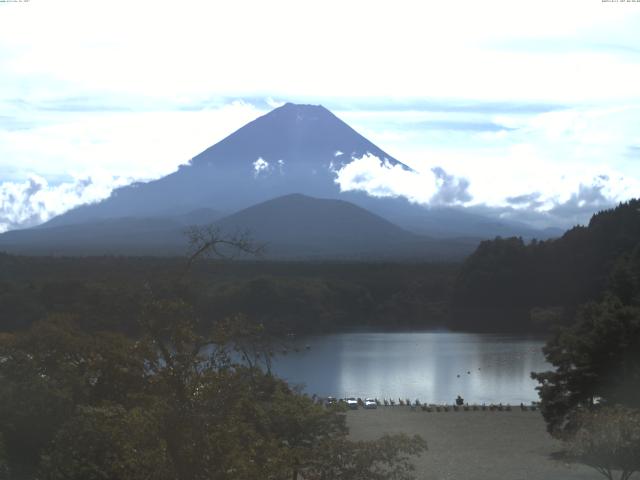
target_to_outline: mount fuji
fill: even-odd
[[[335,180],[336,172],[355,157],[371,154],[392,164],[410,169],[380,149],[322,106],[300,105],[288,103],[251,122],[195,157],[172,174],[148,183],[137,183],[115,190],[108,199],[96,204],[82,206],[59,216],[48,222],[50,226],[76,223],[91,220],[132,216],[158,216],[181,214],[204,207],[228,213],[283,195],[298,193],[321,198],[341,198],[342,194]]]
[[[373,197],[362,191],[342,191],[336,180],[338,171],[356,158],[371,155],[390,165],[410,171],[409,167],[376,146],[322,106],[302,105],[288,103],[254,120],[195,157],[172,174],[147,183],[137,183],[114,190],[109,198],[97,203],[80,206],[34,228],[8,232],[0,236],[0,249],[25,253],[127,253],[174,254],[184,241],[181,233],[185,225],[217,222],[221,225],[250,228],[257,233],[266,234],[275,251],[285,251],[284,246],[296,245],[297,256],[304,255],[306,245],[312,253],[323,242],[332,242],[332,249],[319,249],[330,256],[351,253],[359,249],[373,255],[377,251],[410,251],[416,255],[437,258],[446,251],[448,256],[460,256],[470,252],[480,239],[513,235],[542,238],[546,234],[521,224],[500,222],[454,208],[430,209],[411,203],[402,197]],[[317,222],[315,241],[298,229],[281,227],[286,223],[299,223],[303,217]],[[344,217],[337,234],[337,224],[321,213],[322,207],[330,206],[333,213]],[[239,215],[240,211],[265,203],[260,215]],[[342,200],[338,203],[323,203],[323,199]],[[267,225],[281,225],[280,229],[262,228]],[[237,219],[252,219],[245,226]],[[273,234],[287,230],[288,237]],[[286,201],[268,203],[282,196]]]

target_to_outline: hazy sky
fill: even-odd
[[[358,188],[387,189],[424,203],[461,205],[544,224],[567,225],[584,220],[593,211],[640,193],[640,2],[604,2],[600,0],[407,2],[345,1],[261,1],[205,2],[32,0],[20,3],[0,2],[0,230],[38,223],[77,204],[106,197],[114,186],[164,175],[247,122],[285,101],[323,104],[387,152],[416,169],[417,173],[389,172],[371,157],[360,160],[340,176],[345,188],[358,178]]]

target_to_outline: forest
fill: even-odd
[[[526,243],[520,238],[499,238],[482,242],[474,253],[463,264],[454,283],[451,300],[451,327],[455,329],[477,331],[550,331],[554,325],[569,325],[573,320],[580,305],[586,302],[602,300],[607,292],[617,296],[626,303],[638,302],[640,293],[640,200],[631,200],[609,210],[602,211],[594,215],[587,226],[576,226],[557,239]]]
[[[107,329],[134,334],[138,327],[136,322],[147,290],[163,298],[173,298],[177,295],[184,295],[190,299],[198,316],[210,323],[232,314],[243,314],[273,331],[283,333],[317,333],[357,328],[388,329],[443,328],[447,323],[450,296],[458,265],[446,263],[438,263],[288,262],[204,260],[194,265],[187,282],[182,281],[187,258],[115,257],[28,257],[0,255],[0,315],[2,330],[9,331],[23,329],[48,315],[65,313],[75,316],[82,325],[93,330]]]
[[[71,314],[86,328],[96,330],[105,329],[134,334],[138,327],[136,321],[146,292],[151,289],[158,297],[170,299],[180,295],[190,299],[198,316],[207,324],[234,314],[242,314],[275,333],[307,334],[360,329],[394,330],[403,329],[445,329],[470,331],[535,333],[551,331],[554,325],[570,325],[580,304],[603,299],[604,292],[612,292],[627,303],[637,299],[640,288],[640,201],[633,200],[593,216],[588,226],[577,226],[558,239],[526,242],[519,238],[499,238],[482,242],[475,252],[463,263],[433,262],[345,262],[264,261],[257,258],[238,260],[203,259],[190,267],[189,282],[183,281],[188,257],[31,257],[0,254],[0,328],[5,331],[20,330],[51,314]]]

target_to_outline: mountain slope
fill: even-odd
[[[247,231],[254,242],[266,245],[265,258],[294,259],[405,259],[458,260],[469,254],[479,242],[474,239],[450,240],[435,240],[411,233],[364,209],[348,202],[332,199],[319,199],[299,194],[292,194],[260,203],[214,222],[225,234]],[[0,236],[0,249],[13,253],[85,255],[89,254],[144,255],[181,255],[186,252],[187,240],[185,233],[188,221],[198,224],[210,223],[201,220],[213,214],[208,211],[183,216],[106,219],[76,224],[8,232]]]
[[[280,254],[312,255],[321,254],[371,254],[376,253],[388,256],[403,253],[396,251],[403,246],[415,244],[422,239],[418,236],[406,231],[360,207],[345,201],[330,199],[318,199],[299,194],[293,194],[274,199],[245,209],[221,220],[217,224],[225,231],[248,230],[257,241],[267,243],[268,252]]]
[[[8,252],[25,254],[68,255],[90,255],[119,254],[142,255],[173,255],[186,253],[186,238],[184,232],[188,226],[196,224],[209,224],[221,218],[220,213],[210,209],[199,209],[187,213],[173,216],[108,218],[88,221],[79,224],[44,226],[21,230],[10,231],[0,235],[0,249]]]
[[[291,194],[267,201],[240,211],[215,223],[225,232],[248,231],[257,242],[266,244],[268,258],[308,258],[381,259],[400,259],[459,260],[470,254],[480,241],[470,238],[441,240],[415,234],[405,230],[377,215],[349,202],[333,199],[320,199],[298,194]]]

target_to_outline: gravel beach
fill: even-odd
[[[554,459],[554,455],[562,451],[562,444],[549,436],[545,429],[545,424],[539,412],[521,411],[518,406],[511,411],[470,411],[428,412],[397,406],[393,407],[380,407],[374,410],[356,410],[347,412],[347,420],[353,440],[369,440],[377,438],[386,433],[420,434],[427,442],[429,450],[415,461],[417,478],[427,480],[496,480],[500,479],[515,480],[595,480],[604,478],[591,468]]]

